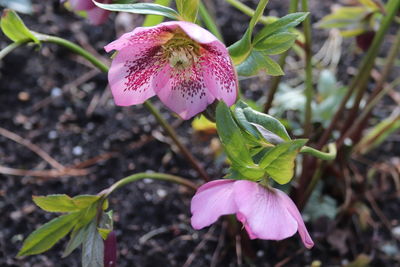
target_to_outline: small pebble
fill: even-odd
[[[62,94],[62,89],[61,89],[57,87],[56,87],[52,89],[51,92],[51,97],[55,98],[61,96]]]
[[[160,198],[164,198],[167,194],[167,191],[163,189],[159,189],[155,192],[157,192],[157,194]]]
[[[79,156],[82,155],[83,151],[82,147],[78,146],[75,146],[72,151],[72,152],[75,156]]]
[[[58,137],[58,133],[55,131],[53,130],[48,133],[48,138],[53,140],[57,138]]]
[[[30,94],[26,92],[21,92],[18,94],[18,98],[20,101],[24,101],[24,102],[29,100],[30,98]]]

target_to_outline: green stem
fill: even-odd
[[[270,88],[268,92],[267,100],[264,106],[264,113],[268,113],[270,108],[272,107],[272,104],[279,85],[283,77],[284,76],[273,76],[272,79]],[[286,50],[280,57],[278,62],[282,70],[284,70],[286,62],[286,59],[289,53],[289,50]],[[298,8],[298,0],[291,0],[289,8],[289,13],[293,13],[297,12]]]
[[[93,55],[78,45],[62,38],[42,34],[38,34],[39,41],[53,43],[67,48],[73,52],[83,57],[91,63],[96,67],[103,72],[108,72],[109,68],[109,67],[98,59]]]
[[[189,161],[193,167],[205,181],[211,180],[200,164],[197,160],[190,152],[181,142],[176,132],[163,117],[161,113],[154,106],[150,101],[145,101],[144,105],[152,114],[178,147],[182,153]],[[108,72],[109,67],[102,62],[94,56],[81,47],[67,40],[57,37],[50,36],[41,34],[38,34],[39,39],[43,42],[48,42],[57,44],[67,48],[74,52],[83,57],[90,62],[99,69],[104,72]]]
[[[353,122],[349,129],[347,129],[337,143],[338,148],[342,146],[346,138],[349,137],[351,138],[354,133],[358,130],[362,130],[362,125],[378,102],[392,89],[394,88],[397,81],[400,81],[400,78],[398,78],[390,85],[383,89],[385,83],[393,67],[396,58],[400,50],[400,30],[398,30],[395,41],[392,45],[387,56],[386,57],[386,61],[379,80],[376,85],[371,97],[366,106],[362,111],[355,121],[353,119]]]
[[[237,9],[239,10],[246,15],[250,17],[253,17],[255,14],[255,10],[249,7],[237,0],[226,0],[226,2],[227,2]],[[269,24],[273,22],[274,20],[274,18],[262,16],[259,18],[259,22],[260,22],[263,24]]]
[[[385,35],[389,27],[393,21],[398,10],[400,6],[400,0],[389,0],[389,1],[386,7],[387,13],[382,22],[381,26],[376,34],[370,47],[358,70],[358,72],[350,84],[346,94],[342,100],[339,107],[332,120],[328,128],[324,132],[318,143],[317,148],[321,148],[328,140],[333,130],[334,130],[339,119],[342,114],[346,104],[352,95],[354,91],[358,88],[356,98],[350,115],[358,110],[359,103],[365,90],[370,74],[372,68],[382,43]],[[344,126],[348,126],[348,123],[345,123]]]
[[[223,41],[223,38],[219,30],[217,25],[215,24],[214,20],[209,13],[202,1],[200,1],[199,9],[199,13],[201,17],[201,18],[208,30],[212,33],[221,41]]]
[[[108,188],[99,193],[103,198],[106,198],[112,193],[116,190],[130,183],[143,179],[153,179],[166,181],[186,186],[194,190],[197,190],[197,186],[193,183],[188,180],[188,179],[173,175],[166,174],[162,173],[136,173],[138,174],[131,175],[124,178],[115,183]]]
[[[306,100],[305,105],[305,109],[304,132],[304,136],[309,137],[312,131],[312,101],[314,93],[313,91],[312,68],[312,58],[311,41],[312,43],[311,36],[311,20],[309,15],[304,21],[303,25],[305,40],[304,48],[305,52],[305,92],[304,90]],[[302,12],[308,12],[308,0],[302,0]]]
[[[313,148],[306,146],[303,147],[300,151],[300,153],[304,153],[309,154],[315,157],[319,158],[323,160],[328,160],[326,161],[334,160],[336,157],[337,151],[335,143],[330,143],[329,145],[328,143],[328,148],[329,152],[323,152]]]
[[[28,40],[22,40],[20,41],[14,42],[9,45],[0,51],[0,60],[1,60],[7,55],[15,49],[24,44],[30,41]]]

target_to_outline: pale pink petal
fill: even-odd
[[[229,106],[233,105],[236,101],[238,89],[238,84],[235,70],[226,48],[219,42],[215,42],[208,45],[202,45],[201,55],[202,53],[201,61],[202,67],[204,71],[204,78],[206,85],[208,89],[218,100],[222,100]]]
[[[205,110],[207,106],[213,102],[215,98],[208,90],[204,82],[201,70],[198,65],[193,65],[192,68],[182,71],[173,70],[169,63],[163,68],[153,80],[154,90],[157,95],[164,104],[173,111],[178,114],[181,118],[186,120]]]
[[[96,7],[93,8],[87,11],[88,17],[88,18],[91,24],[95,25],[99,25],[105,22],[108,18],[110,12],[106,10]]]
[[[241,180],[234,183],[234,195],[236,204],[238,208],[237,218],[243,223],[251,239],[260,238],[258,239],[281,240],[296,234],[297,229],[297,222],[288,211],[281,200],[279,196],[276,192],[270,191],[256,183],[249,181]]]
[[[155,56],[161,48],[158,46],[153,47],[145,46],[133,46],[119,51],[113,61],[108,74],[108,77],[114,100],[117,105],[124,106],[139,104],[141,104],[149,98],[155,95],[152,85],[152,78],[156,75],[160,68],[160,63]]]
[[[299,211],[296,206],[290,198],[289,196],[288,196],[284,193],[278,190],[276,190],[283,202],[284,202],[286,207],[289,212],[297,222],[298,226],[298,231],[303,243],[306,247],[310,249],[314,246],[314,243],[309,234],[307,230],[301,215]]]
[[[162,23],[160,25],[166,26],[172,30],[174,30],[179,27],[182,30],[193,40],[201,44],[206,44],[211,43],[216,41],[222,44],[215,36],[208,31],[201,27],[196,24],[188,22],[182,21],[172,21],[168,22]]]
[[[191,212],[192,214],[191,223],[194,229],[200,229],[208,226],[218,220],[219,217],[223,215],[232,214],[236,212],[237,208],[235,204],[233,193],[233,187],[235,180],[224,179],[222,180],[218,180],[207,183],[199,188],[196,193],[191,202]]]
[[[107,51],[105,52],[109,52],[112,50],[120,50],[127,47],[136,46],[141,46],[143,45],[148,46],[152,46],[161,45],[167,42],[171,38],[173,37],[173,33],[168,27],[162,26],[162,24],[152,27],[139,27],[135,28],[132,32],[126,33],[124,34],[116,40],[112,42],[103,48]]]

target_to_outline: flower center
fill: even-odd
[[[172,68],[176,70],[184,70],[193,65],[199,62],[199,45],[191,39],[183,32],[178,32],[165,44],[163,46],[163,53],[166,58],[168,58],[169,63]]]

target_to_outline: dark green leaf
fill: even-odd
[[[82,267],[103,267],[104,261],[103,263],[104,253],[104,245],[103,240],[97,229],[96,224],[96,220],[93,220],[89,226],[86,234],[83,241],[82,262]]]
[[[295,27],[299,24],[307,17],[309,13],[303,12],[300,12],[296,13],[292,13],[283,17],[276,21],[270,24],[265,26],[255,37],[254,40],[254,44],[256,44],[266,38],[273,34],[284,31],[289,30],[287,29]]]
[[[280,54],[284,52],[292,47],[297,37],[297,35],[292,33],[286,32],[280,32],[282,33],[277,33],[270,36],[257,43],[254,48],[255,50],[259,50],[263,52],[264,54],[269,55],[273,55]]]
[[[291,140],[285,128],[280,121],[271,116],[254,110],[249,107],[243,109],[244,114],[246,118],[249,123],[254,123],[260,125],[269,131],[275,134],[281,138],[286,141],[290,141]],[[247,124],[246,129],[248,126]]]
[[[186,20],[191,22],[195,22],[197,15],[199,7],[199,4],[200,0],[176,0],[176,3],[178,11],[182,18]]]
[[[233,118],[230,110],[224,102],[220,102],[217,107],[216,114],[216,120],[218,133],[222,143],[228,156],[232,163],[232,167],[242,174],[245,177],[252,179],[257,179],[261,177],[265,173],[259,169],[257,165],[253,162],[245,143],[240,129],[236,123]]]
[[[3,12],[0,22],[0,26],[4,34],[10,39],[15,42],[28,40],[36,43],[40,43],[40,42],[35,36],[25,25],[19,16],[14,11],[9,9],[5,9]]]
[[[253,30],[256,24],[260,18],[263,14],[265,8],[269,0],[260,0],[254,14],[251,19],[248,27],[245,33],[241,39],[229,47],[228,50],[234,64],[238,65],[244,61],[249,56],[252,49],[252,36]]]
[[[239,76],[253,76],[258,74],[262,70],[266,71],[266,73],[270,75],[275,76],[283,75],[284,73],[278,63],[273,60],[262,52],[253,50],[250,54],[241,64],[237,66],[237,72]]]
[[[131,13],[142,14],[147,14],[164,16],[174,20],[179,20],[179,15],[176,11],[171,8],[164,6],[156,4],[148,3],[124,4],[104,4],[93,1],[98,7],[111,11],[127,12]]]
[[[259,166],[264,169],[269,176],[273,179],[280,184],[285,184],[289,182],[292,178],[294,174],[295,160],[298,153],[301,148],[308,141],[305,139],[300,139],[291,141],[279,144],[269,150],[259,162]]]
[[[76,222],[80,215],[80,212],[74,212],[56,218],[45,224],[38,229],[31,233],[28,237],[24,242],[22,247],[17,256],[22,256],[38,254],[48,250],[58,241],[70,232],[70,231],[74,226]]]
[[[253,125],[263,137],[265,140],[272,144],[279,144],[285,141],[280,137],[274,133],[266,129],[261,125],[255,123],[251,123],[251,125]]]

